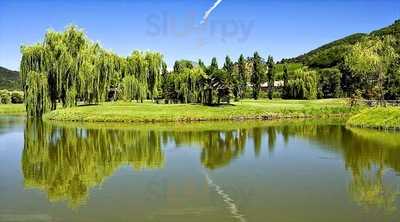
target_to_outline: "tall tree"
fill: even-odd
[[[272,99],[273,90],[274,84],[274,68],[275,64],[272,56],[268,56],[267,63],[268,72],[267,70],[268,91],[268,97],[271,101]]]
[[[230,95],[232,91],[234,88],[235,81],[234,74],[234,65],[232,61],[229,56],[226,56],[225,61],[223,68],[223,69],[225,72],[226,76],[225,76],[223,93],[222,93],[226,98],[229,105],[230,102]]]
[[[326,68],[319,70],[319,75],[318,90],[319,98],[336,98],[340,96],[341,94],[341,85],[340,81],[341,79],[341,75],[340,71],[336,68]]]
[[[287,99],[289,94],[288,89],[288,83],[289,79],[288,66],[287,64],[284,65],[283,78],[283,87],[282,98]]]
[[[239,88],[239,92],[240,98],[244,98],[247,86],[247,82],[248,82],[247,76],[246,61],[243,55],[244,54],[241,54],[238,60],[238,76]]]
[[[213,101],[213,90],[214,90],[217,79],[216,76],[219,74],[218,71],[219,70],[218,65],[217,59],[214,57],[213,56],[211,63],[211,64],[207,69],[206,75],[204,81],[205,82],[204,86],[206,94],[205,95],[205,100],[207,105],[212,105]]]
[[[261,88],[261,84],[263,77],[263,68],[262,59],[259,55],[258,52],[255,52],[253,58],[253,68],[251,78],[251,82],[253,90],[252,96],[256,101],[259,97],[260,90]]]
[[[158,98],[161,94],[161,90],[162,76],[161,76],[163,61],[162,56],[160,53],[154,52],[148,52],[147,54],[146,52],[147,70],[148,72],[147,77],[149,96],[149,98],[153,100]]]

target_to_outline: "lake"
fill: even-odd
[[[341,120],[331,120],[220,122],[150,124],[100,124],[49,123],[27,120],[23,117],[1,116],[0,121],[0,221],[96,221],[169,221],[173,222],[212,221],[270,221],[274,222],[349,221],[400,221],[400,134],[362,129],[345,128]]]

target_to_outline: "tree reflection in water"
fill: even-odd
[[[272,123],[252,124],[234,124],[227,127],[209,127],[194,130],[190,127],[183,129],[162,128],[164,129],[135,128],[75,127],[59,126],[28,120],[26,124],[24,149],[22,159],[22,167],[26,188],[38,188],[46,192],[50,201],[67,200],[71,207],[76,207],[85,202],[90,189],[101,183],[123,165],[129,165],[134,170],[163,168],[165,160],[163,149],[167,143],[172,142],[177,146],[186,145],[190,147],[196,146],[201,148],[200,161],[205,168],[212,170],[226,166],[241,156],[251,143],[252,144],[256,158],[264,148],[273,153],[279,135],[287,145],[291,138],[297,137],[318,142],[324,146],[318,146],[333,151],[341,155],[344,161],[346,169],[351,173],[351,180],[349,186],[349,191],[354,201],[365,207],[377,207],[390,211],[395,210],[395,202],[399,191],[385,183],[384,176],[385,169],[390,169],[400,173],[400,139],[398,134],[382,133],[375,131],[348,129],[339,125],[320,125],[307,122]],[[269,147],[262,147],[263,143]],[[212,122],[211,126],[218,125]]]
[[[61,128],[35,121],[27,121],[25,132],[25,136],[24,149],[22,159],[22,167],[26,188],[38,188],[44,190],[48,195],[49,201],[67,200],[72,207],[77,206],[86,200],[90,188],[100,184],[117,169],[122,165],[130,165],[133,169],[138,170],[148,168],[162,168],[164,161],[164,155],[161,149],[160,135],[153,131],[141,131],[98,129],[66,128]]]
[[[396,172],[400,172],[400,137],[398,133],[381,132],[373,130],[346,128],[343,126],[321,126],[315,125],[313,126],[301,126],[289,127],[281,132],[288,134],[285,138],[292,136],[298,136],[310,139],[319,143],[326,145],[326,147],[337,153],[341,154],[345,164],[346,169],[351,172],[351,180],[349,186],[349,191],[354,201],[360,205],[367,208],[379,208],[391,213],[396,210],[396,197],[400,194],[398,187],[391,186],[384,182],[384,171],[390,169]]]

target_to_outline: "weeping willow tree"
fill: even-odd
[[[28,116],[40,116],[50,110],[52,105],[51,104],[50,97],[48,91],[48,83],[47,76],[43,73],[39,73],[34,71],[30,71],[26,78],[26,82],[29,87],[27,89],[25,94],[27,94],[26,99],[27,108]]]
[[[129,101],[136,100],[138,103],[139,101],[143,102],[144,95],[146,94],[146,88],[141,84],[140,83],[135,76],[125,76],[122,81],[123,91],[123,95],[125,100]]]
[[[292,78],[288,80],[286,88],[287,94],[286,96],[291,99],[316,99],[318,90],[317,72],[309,70],[303,68],[295,70],[292,74]]]
[[[125,95],[125,98],[133,98],[139,101],[143,102],[143,100],[147,98],[148,81],[147,74],[148,67],[146,59],[144,54],[138,51],[134,51],[131,56],[127,57],[127,72],[125,77],[123,81],[124,89],[125,93],[129,93],[131,94]],[[134,90],[126,90],[126,88],[136,89]]]
[[[23,53],[21,64],[21,78],[24,83],[24,93],[27,112],[27,116],[40,116],[44,113],[48,111],[55,106],[51,100],[51,95],[49,92],[49,82],[46,74],[45,73],[49,65],[46,59],[46,53],[44,47],[38,44],[28,47],[22,47],[21,49]]]
[[[32,46],[23,46],[21,49],[22,57],[20,70],[25,93],[28,114],[41,116],[40,115],[49,110],[41,109],[40,104],[31,102],[38,100],[33,97],[48,95],[50,99],[50,109],[54,110],[58,101],[65,106],[71,106],[76,104],[77,94],[77,80],[80,64],[84,59],[81,52],[88,42],[84,32],[73,26],[69,26],[66,31],[62,33],[49,30],[46,34],[43,42]],[[40,79],[48,84],[41,86],[41,90],[32,89],[31,81],[27,80]],[[36,73],[38,77],[29,76]],[[44,98],[41,100],[48,100]]]
[[[147,69],[148,73],[147,78],[148,88],[149,98],[153,100],[154,99],[158,99],[158,98],[161,94],[162,90],[161,88],[162,78],[161,73],[162,75],[163,58],[161,54],[156,52],[147,52],[145,56],[146,61],[147,65]]]

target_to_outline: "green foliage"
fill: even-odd
[[[347,123],[349,126],[358,127],[372,128],[383,129],[400,129],[400,108],[396,107],[379,107],[377,108],[372,108],[366,109],[355,115],[350,118]]]
[[[133,76],[127,76],[123,78],[122,82],[123,94],[123,98],[128,101],[130,101],[135,100],[139,102],[140,101],[142,102],[146,95],[146,88],[137,80],[135,76],[131,75]]]
[[[11,94],[11,103],[16,104],[22,104],[24,101],[24,96],[23,92],[19,91],[12,91]]]
[[[67,201],[70,207],[77,207],[85,201],[89,194],[90,188],[102,183],[106,177],[110,176],[123,165],[129,165],[133,170],[138,171],[145,169],[154,169],[161,168],[164,163],[164,154],[161,148],[161,135],[148,131],[126,130],[94,129],[70,128],[66,127],[60,128],[53,125],[44,123],[40,121],[28,120],[26,125],[25,132],[24,148],[22,154],[22,171],[24,178],[24,186],[28,188],[37,188],[46,192],[50,201]]]
[[[305,69],[298,69],[293,73],[292,78],[288,80],[287,91],[287,97],[291,99],[316,99],[317,97],[317,84],[318,84],[316,71],[313,71]]]
[[[26,84],[25,89],[26,91],[25,96],[25,100],[27,115],[31,117],[40,116],[47,112],[51,110],[51,105],[50,96],[48,92],[48,82],[46,74],[33,71],[30,71],[26,77]]]
[[[253,58],[252,57],[253,63],[253,68],[251,78],[251,82],[253,90],[252,97],[254,99],[258,99],[259,97],[261,86],[262,81],[264,78],[264,70],[262,58],[259,56],[258,52],[255,52]]]
[[[190,69],[194,67],[192,62],[187,60],[178,60],[177,62],[176,60],[173,68],[173,71],[176,73],[182,72],[181,71],[186,68]],[[205,66],[204,65],[200,60],[199,65],[203,64],[201,65]]]
[[[12,100],[11,99],[11,93],[7,90],[0,90],[0,104],[11,104]]]
[[[285,98],[289,98],[289,86],[288,88],[289,80],[289,72],[288,65],[286,64],[284,64],[284,68],[282,77],[283,81],[283,86],[282,95],[281,93],[282,98],[287,99]]]
[[[390,66],[388,70],[388,71],[384,85],[385,90],[386,88],[385,99],[390,100],[400,100],[400,59],[396,59]]]
[[[284,60],[284,62],[289,63],[301,63],[308,66],[315,68],[329,68],[338,65],[343,59],[346,54],[353,44],[358,42],[367,35],[365,34],[357,33],[322,46],[305,54],[298,57],[292,59]]]
[[[271,99],[272,99],[273,95],[274,79],[274,70],[275,64],[272,56],[269,56],[267,60],[267,67],[268,71],[267,72],[268,90],[268,98]]]
[[[318,97],[321,98],[335,98],[340,97],[341,93],[341,75],[340,70],[339,70],[335,68],[327,68],[319,70],[318,75],[319,73],[318,92]]]
[[[274,74],[275,80],[284,80],[284,73],[286,69],[287,73],[293,73],[294,71],[302,68],[305,67],[303,64],[299,63],[283,63],[279,64],[275,64],[274,69]]]
[[[239,86],[238,93],[241,99],[243,99],[245,95],[247,86],[248,79],[248,75],[246,67],[246,62],[244,57],[243,54],[241,54],[238,60],[238,82]]]
[[[390,37],[383,38],[385,39],[374,38],[370,38],[355,44],[345,58],[345,64],[352,72],[354,76],[360,80],[361,87],[364,89],[364,96],[368,98],[373,98],[383,100],[385,92],[384,85],[388,71],[393,63],[398,57],[393,47],[394,39]]]
[[[21,82],[19,77],[19,73],[16,71],[12,71],[2,67],[0,67],[0,89],[15,90],[21,90]]]
[[[31,89],[28,79],[29,72],[39,73],[47,78],[47,88],[43,88],[50,99],[50,109],[54,110],[59,102],[65,107],[77,106],[78,102],[82,102],[87,104],[103,102],[109,100],[114,100],[118,98],[118,93],[123,90],[125,98],[134,99],[142,101],[147,98],[156,99],[162,94],[162,83],[161,74],[164,62],[161,54],[153,52],[142,53],[137,51],[133,52],[131,56],[124,58],[118,56],[101,48],[99,44],[91,42],[86,36],[83,31],[74,26],[70,26],[63,32],[47,31],[43,42],[35,45],[21,47],[22,58],[21,63],[21,78],[23,83],[25,94]],[[34,104],[27,104],[28,113],[32,116],[39,116],[49,110],[34,106],[40,103]],[[33,100],[26,100],[27,103]],[[36,94],[40,91],[34,91]],[[43,110],[38,113],[37,110]],[[134,76],[129,78],[124,77]]]
[[[357,89],[363,91],[363,97],[369,99],[394,99],[399,98],[398,76],[397,71],[399,65],[393,64],[400,53],[400,23],[398,19],[394,24],[372,32],[368,34],[358,33],[330,43],[318,48],[298,57],[292,59],[282,60],[282,63],[300,63],[310,68],[319,70],[329,68],[339,69],[341,74],[341,91],[344,96],[350,97]],[[277,72],[277,78],[281,77],[282,70]],[[277,66],[277,71],[283,69]],[[325,86],[319,86],[320,89]],[[335,72],[335,79],[337,73]]]
[[[225,75],[224,89],[220,89],[220,96],[226,98],[228,103],[230,103],[230,94],[233,93],[234,95],[235,100],[237,101],[239,96],[239,85],[237,73],[234,69],[234,65],[232,61],[229,56],[226,56],[225,61],[223,68],[224,71],[226,76]]]
[[[161,54],[160,53],[156,53],[148,52],[150,53],[146,53],[146,57],[145,57],[147,64],[148,68],[147,69],[148,72],[147,77],[148,88],[149,94],[149,98],[153,99],[158,98],[161,94],[161,75],[163,62],[163,58]]]

